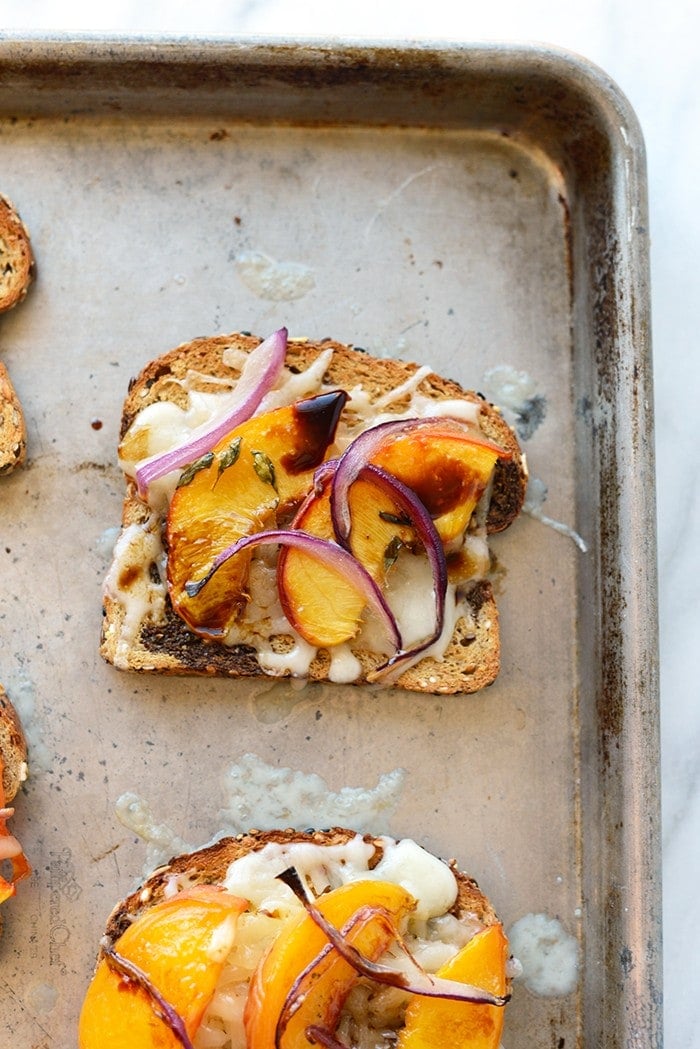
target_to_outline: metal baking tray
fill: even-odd
[[[0,351],[26,409],[29,431],[29,465],[1,482],[0,677],[28,721],[33,769],[13,822],[33,861],[34,874],[6,908],[0,947],[0,1027],[5,1045],[68,1047],[108,911],[141,877],[145,845],[114,816],[118,797],[134,789],[188,842],[201,845],[218,832],[225,770],[250,752],[266,764],[320,774],[331,789],[375,784],[386,771],[403,769],[403,786],[379,831],[415,837],[440,854],[457,857],[490,894],[507,926],[529,912],[555,916],[580,945],[579,979],[572,994],[547,998],[517,984],[506,1022],[506,1049],[661,1045],[658,729],[654,482],[650,362],[647,208],[643,141],[633,111],[605,74],[578,57],[539,47],[277,41],[0,40],[0,191],[13,199],[31,231],[38,261],[37,282],[22,305],[0,319]],[[102,664],[97,651],[109,530],[119,522],[123,486],[115,456],[121,405],[129,380],[151,357],[193,337],[240,329],[266,334],[283,323],[296,335],[333,336],[374,351],[414,358],[478,389],[495,366],[527,373],[544,416],[525,441],[531,473],[548,488],[542,514],[576,532],[569,534],[528,513],[494,542],[503,648],[502,672],[493,687],[474,697],[440,698],[336,688],[134,676]],[[254,281],[250,262],[288,273],[291,282]]]

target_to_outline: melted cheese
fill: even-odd
[[[513,951],[518,960],[523,981],[533,993],[544,997],[569,995],[576,987],[578,979],[579,957],[579,945],[575,937],[568,933],[558,919],[542,913],[524,915],[510,928],[508,936]]]
[[[248,854],[235,861],[228,870],[224,884],[228,891],[251,900],[257,908],[272,913],[284,913],[297,908],[296,898],[288,887],[278,880],[277,876],[282,870],[293,866],[316,896],[350,882],[365,879],[393,882],[402,886],[416,898],[417,905],[414,917],[422,922],[447,913],[454,904],[457,896],[457,884],[454,874],[445,864],[408,838],[398,842],[388,838],[382,838],[383,856],[373,869],[368,865],[374,854],[374,847],[358,835],[346,844],[321,845],[305,842],[266,845],[262,850]]]
[[[242,856],[230,865],[225,880],[226,890],[251,901],[250,909],[239,918],[237,937],[204,1020],[194,1039],[195,1049],[245,1049],[243,1014],[250,978],[270,943],[288,926],[303,915],[302,905],[276,875],[293,865],[315,896],[357,880],[381,880],[400,884],[416,898],[416,909],[405,921],[401,932],[405,945],[425,971],[434,972],[447,961],[482,927],[476,919],[455,917],[448,912],[457,898],[457,880],[449,867],[410,839],[380,838],[384,854],[374,869],[369,866],[375,850],[358,834],[344,844],[322,846],[306,842],[283,844],[268,843],[262,850]],[[347,1024],[360,1029],[361,1036],[375,1049],[386,1049],[395,1044],[396,1030],[401,1024],[406,998],[400,991],[375,989],[371,1008],[350,998],[338,1030]],[[383,960],[395,968],[410,967],[405,952],[389,950]]]

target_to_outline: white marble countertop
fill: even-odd
[[[77,0],[27,0],[4,6],[0,22],[4,31],[54,34],[68,32],[210,36],[294,36],[545,43],[576,52],[602,67],[627,95],[641,122],[647,146],[652,246],[652,304],[655,389],[660,603],[664,914],[665,1044],[670,1047],[700,1047],[700,997],[692,991],[691,960],[700,932],[700,909],[696,881],[700,866],[700,706],[698,702],[700,606],[697,583],[700,578],[700,508],[693,480],[698,468],[688,468],[687,451],[700,436],[700,418],[695,399],[700,386],[700,357],[695,346],[700,323],[700,214],[696,187],[700,165],[700,90],[698,86],[700,7],[689,0],[672,0],[662,5],[643,0],[592,0],[581,9],[552,0],[496,0],[484,5],[459,4],[451,0],[384,0],[306,0],[198,0],[197,4],[156,0],[138,5],[131,0],[104,0],[99,4]]]

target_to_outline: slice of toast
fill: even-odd
[[[473,1013],[474,998],[457,1006],[457,1019],[466,1023],[488,1016],[489,1046],[498,1046],[513,974],[506,935],[489,899],[455,861],[445,862],[411,840],[360,834],[338,826],[323,831],[254,830],[170,860],[112,910],[93,977],[85,995],[80,1018],[81,1047],[95,1049],[120,1015],[124,994],[123,973],[137,975],[154,1015],[172,1029],[176,1018],[191,1017],[190,1035],[230,1047],[285,1044],[274,1035],[290,1021],[282,1018],[304,1008],[290,1045],[316,1044],[315,1030],[327,1032],[322,1044],[395,1046],[404,1032],[410,1037],[422,1021],[415,1015],[417,980],[432,991],[437,984],[427,974],[446,975],[499,998]],[[325,936],[306,927],[302,894],[325,914],[347,945],[358,925],[381,927],[386,938],[373,946],[373,940],[352,941],[359,950],[349,968],[338,957],[329,994],[319,982],[331,947]],[[191,957],[192,944],[207,934],[208,906],[226,907],[226,893],[239,914],[233,935],[220,923],[196,968]],[[212,989],[194,1018],[193,997],[209,978]],[[142,1008],[132,1016],[135,1024],[159,1027]],[[361,955],[379,960],[379,971],[362,969]],[[178,967],[181,960],[189,965],[186,983]],[[192,900],[204,903],[207,909],[191,910]],[[165,919],[167,934],[161,937],[157,924]],[[392,909],[391,899],[402,900],[395,913]],[[432,1037],[425,1044],[441,1044]]]
[[[295,674],[285,666],[285,654],[296,649],[292,631],[269,638],[273,656],[265,670],[257,647],[245,633],[222,644],[198,637],[172,609],[165,582],[163,535],[164,506],[152,506],[139,496],[132,470],[127,479],[121,533],[104,589],[101,653],[106,660],[121,669],[166,673],[250,677],[266,673]],[[299,382],[306,395],[321,388],[346,390],[350,396],[338,426],[356,430],[372,424],[372,418],[410,415],[415,406],[458,405],[473,415],[484,438],[498,444],[505,454],[496,463],[490,487],[475,512],[483,537],[505,530],[519,514],[526,493],[527,467],[516,437],[498,409],[477,394],[414,363],[378,357],[333,340],[289,340],[284,375]],[[472,693],[492,683],[501,667],[498,613],[487,571],[473,577],[460,589],[460,614],[455,616],[453,633],[440,659],[430,655],[407,669],[392,684],[414,691],[436,694]],[[182,345],[148,364],[130,385],[123,409],[121,431],[122,442],[132,432],[145,408],[166,401],[185,411],[194,393],[211,393],[236,383],[243,360],[262,340],[246,333],[199,339]],[[335,679],[330,652],[319,647],[299,674],[313,680]],[[351,645],[359,669],[352,683],[366,683],[382,660],[370,650]],[[308,390],[303,381],[313,373],[315,386]]]
[[[0,683],[0,862],[0,905],[15,895],[17,882],[30,875],[32,870],[20,843],[7,826],[7,821],[15,814],[11,804],[27,776],[27,742],[18,714]],[[11,873],[8,880],[5,869],[6,864],[11,866]],[[0,934],[3,928],[3,917],[0,912]]]

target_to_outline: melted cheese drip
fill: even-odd
[[[558,919],[542,913],[525,915],[513,924],[508,934],[511,947],[520,965],[523,982],[533,993],[543,997],[568,995],[575,990],[578,978],[579,958],[579,947],[577,939],[568,933]]]
[[[144,525],[131,525],[123,531],[115,546],[113,563],[105,584],[105,593],[122,606],[123,615],[116,646],[116,666],[126,666],[130,647],[136,642],[142,622],[159,622],[165,608],[164,555],[155,519],[166,507],[179,477],[179,470],[152,484],[148,495],[155,516]],[[277,596],[274,565],[266,554],[256,552],[251,565],[249,605],[225,642],[229,644],[247,643],[254,647],[262,669],[272,676],[307,677],[318,650],[298,635],[285,618]],[[141,411],[122,442],[122,468],[132,477],[140,460],[184,441],[193,430],[224,409],[232,391],[225,383],[223,391],[200,393],[193,386],[202,377],[192,373],[180,382],[189,394],[187,408],[157,401]],[[479,405],[462,399],[436,400],[418,392],[418,387],[431,370],[428,366],[420,368],[402,384],[373,400],[360,384],[349,390],[349,414],[340,424],[335,442],[341,452],[366,426],[403,418],[452,417],[470,425],[478,426]],[[387,595],[406,647],[430,635],[434,626],[434,598],[429,564],[425,557],[407,555],[398,559]],[[303,372],[296,374],[284,370],[255,413],[263,413],[327,389],[322,382],[334,352],[330,346]],[[369,616],[355,643],[339,645],[330,651],[329,680],[347,684],[360,676],[361,666],[352,648],[364,648],[384,654],[385,642]],[[450,584],[447,594],[444,626],[440,638],[414,661],[428,657],[441,660],[460,617],[470,618],[469,605]],[[463,539],[474,566],[473,578],[482,578],[489,569],[488,549],[483,528]],[[240,370],[245,366],[246,354],[230,348],[223,353],[226,364]],[[160,565],[160,583],[151,577],[150,564]],[[391,411],[392,405],[407,398],[406,408],[402,412]]]
[[[114,664],[119,668],[129,668],[129,651],[135,643],[142,625],[162,621],[165,609],[165,589],[163,569],[157,582],[151,575],[151,565],[163,565],[164,551],[155,523],[152,519],[144,525],[132,524],[124,529],[115,544],[113,560],[103,586],[104,596],[118,603],[122,607],[123,615],[118,626],[118,636],[116,640]]]
[[[301,830],[307,827],[350,826],[361,832],[376,833],[378,828],[386,829],[402,795],[406,777],[405,769],[397,768],[381,774],[374,786],[344,786],[336,791],[317,773],[268,764],[255,754],[246,753],[227,768],[221,781],[223,800],[217,819],[217,837],[232,836],[245,832],[253,825],[261,830],[289,827]],[[194,851],[196,846],[185,841],[173,828],[157,819],[147,801],[134,792],[125,792],[116,802],[116,815],[121,823],[146,843],[143,878],[174,855]]]

